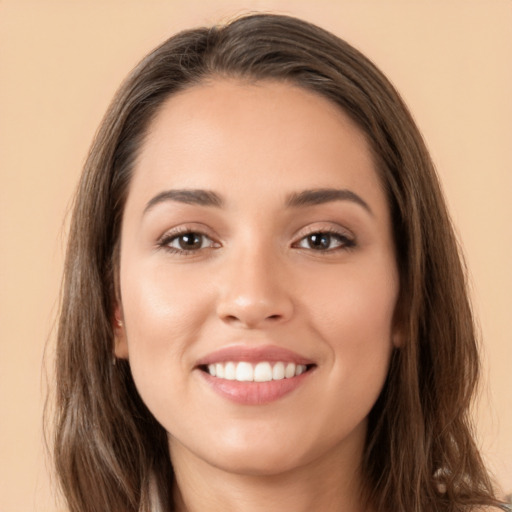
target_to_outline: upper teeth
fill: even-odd
[[[209,374],[215,377],[243,382],[264,382],[274,380],[279,380],[300,375],[306,370],[306,366],[301,364],[278,362],[272,365],[270,362],[260,362],[254,365],[248,362],[230,362],[211,364],[207,367]]]

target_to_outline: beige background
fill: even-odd
[[[512,297],[512,149],[512,0],[415,0],[261,1],[249,0],[187,1],[139,0],[56,1],[0,0],[0,358],[0,512],[56,511],[43,447],[41,420],[45,389],[42,373],[43,350],[47,339],[50,358],[53,347],[52,327],[55,317],[65,238],[64,219],[89,143],[102,115],[119,82],[147,51],[177,30],[194,25],[209,24],[246,11],[262,9],[290,13],[312,20],[346,39],[372,58],[400,89],[422,129],[442,177],[448,200],[465,249],[472,279],[476,311],[480,318],[484,341],[486,384],[476,411],[479,428],[479,440],[491,468],[504,488],[512,492],[512,339],[510,325]]]

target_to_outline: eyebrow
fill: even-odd
[[[290,194],[287,198],[285,203],[288,208],[298,208],[317,205],[337,201],[349,201],[357,204],[362,207],[373,216],[373,213],[368,203],[355,193],[346,189],[320,188],[318,189],[310,189]],[[160,203],[171,201],[200,206],[221,208],[224,204],[222,197],[213,191],[198,189],[171,189],[158,194],[148,201],[144,210],[144,214]]]
[[[315,189],[305,190],[301,192],[291,194],[287,199],[286,204],[288,207],[297,208],[322,204],[335,201],[349,201],[357,204],[362,207],[373,216],[373,212],[367,202],[363,200],[360,196],[353,192],[346,189],[321,188],[319,189]]]
[[[174,189],[162,192],[153,197],[145,206],[144,213],[147,212],[158,204],[169,201],[181,202],[187,204],[211,207],[223,207],[223,200],[219,195],[211,191],[196,189]]]

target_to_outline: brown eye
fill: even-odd
[[[331,234],[323,233],[318,233],[310,235],[306,238],[309,248],[316,250],[326,250],[331,248],[332,238]]]
[[[337,233],[323,232],[316,232],[308,235],[300,240],[297,246],[301,248],[317,251],[328,251],[345,248],[352,247],[355,243],[347,237]]]
[[[161,241],[160,245],[171,251],[177,253],[185,253],[196,252],[203,249],[208,248],[216,247],[217,245],[214,241],[204,234],[192,231],[166,237]]]
[[[176,240],[181,249],[186,250],[196,250],[201,248],[203,244],[203,240],[204,236],[200,234],[196,233],[187,233],[176,237]]]

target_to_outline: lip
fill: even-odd
[[[215,393],[232,402],[243,405],[265,405],[279,400],[303,385],[308,380],[316,365],[313,361],[287,349],[280,347],[272,346],[250,347],[239,345],[220,349],[198,360],[195,368],[203,379]],[[308,370],[300,375],[294,377],[264,382],[242,382],[214,377],[204,370],[204,367],[210,364],[220,363],[228,361],[256,363],[264,361],[271,362],[290,362],[307,366]]]

